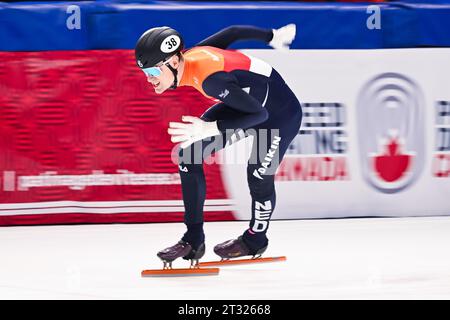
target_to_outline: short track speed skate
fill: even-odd
[[[195,250],[189,243],[181,240],[176,244],[157,253],[157,255],[163,262],[163,269],[145,270],[141,272],[142,277],[153,276],[181,276],[204,275],[216,275],[220,272],[218,268],[200,268],[199,261],[203,256],[205,252],[205,245],[203,244]],[[189,268],[172,268],[172,262],[178,258],[182,258],[191,262]]]
[[[219,244],[214,247],[214,252],[222,258],[218,261],[202,262],[198,264],[200,267],[215,266],[222,266],[242,264],[264,263],[271,262],[286,261],[286,256],[272,257],[262,257],[262,254],[267,250],[267,246],[261,248],[256,250],[253,250],[248,247],[241,236],[237,239],[230,240],[223,243]],[[234,259],[237,258],[243,257],[246,256],[251,256],[251,258],[243,259]]]

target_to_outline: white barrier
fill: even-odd
[[[450,49],[395,49],[391,50],[317,50],[280,52],[272,50],[248,50],[247,53],[265,60],[275,67],[297,95],[303,106],[304,116],[302,122],[301,134],[294,140],[277,173],[277,205],[273,219],[369,216],[405,216],[450,215]],[[237,219],[250,219],[250,199],[247,186],[245,165],[223,165],[223,171],[228,193],[237,203]],[[223,151],[230,153],[251,148],[243,146],[249,141],[241,141]]]

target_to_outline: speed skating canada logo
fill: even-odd
[[[393,73],[384,73],[368,81],[361,90],[357,103],[357,118],[360,161],[364,178],[371,186],[384,193],[395,193],[405,189],[414,183],[423,170],[425,154],[424,103],[423,95],[418,85],[404,75]]]

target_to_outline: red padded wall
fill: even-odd
[[[135,65],[133,52],[129,50],[103,50],[94,51],[4,52],[0,52],[0,172],[0,225],[29,224],[126,222],[182,221],[182,208],[175,212],[134,212],[106,214],[67,212],[67,208],[59,214],[54,207],[53,212],[39,214],[28,209],[21,212],[11,209],[10,204],[63,201],[98,202],[113,203],[120,201],[182,200],[180,184],[88,186],[80,190],[63,186],[30,187],[26,190],[20,190],[20,177],[46,174],[68,175],[88,175],[100,171],[106,174],[116,174],[118,169],[136,173],[178,173],[178,168],[171,160],[172,143],[167,132],[168,121],[179,121],[182,115],[201,115],[212,103],[191,88],[181,88],[156,96],[143,74]],[[216,165],[205,165],[208,188],[207,199],[227,199],[220,173],[220,167]],[[227,220],[233,218],[232,213],[227,210],[205,212],[206,220]]]

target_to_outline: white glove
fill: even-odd
[[[217,125],[217,121],[211,122],[207,122],[199,118],[191,116],[182,116],[182,122],[170,122],[168,132],[171,136],[171,141],[175,143],[182,141],[181,148],[185,148],[197,141],[205,139],[205,138],[215,136],[220,134]]]
[[[292,42],[295,37],[296,33],[296,25],[294,24],[289,24],[285,26],[278,29],[273,29],[273,37],[269,45],[276,49],[283,50],[289,50],[289,46]]]

